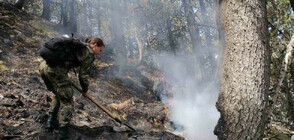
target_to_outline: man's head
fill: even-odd
[[[90,44],[90,46],[93,51],[94,55],[99,55],[105,47],[105,46],[102,40],[101,39],[96,37],[97,38],[93,38],[89,40],[86,41]]]

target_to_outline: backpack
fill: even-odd
[[[45,43],[44,45],[39,51],[40,56],[44,59],[49,66],[53,67],[61,65],[68,67],[72,67],[73,66],[68,66],[69,64],[73,65],[78,61],[75,55],[78,50],[83,46],[86,46],[82,42],[77,39],[71,38],[67,38],[59,37],[57,38],[53,38]]]

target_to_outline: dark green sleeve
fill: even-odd
[[[93,64],[94,60],[94,58],[93,54],[86,50],[84,50],[82,55],[79,58],[81,63],[80,65],[79,74],[79,78],[80,84],[82,88],[83,92],[84,92],[88,91],[89,81],[91,68]]]

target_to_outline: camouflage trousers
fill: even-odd
[[[52,100],[51,107],[51,111],[54,112],[58,112],[59,123],[60,127],[63,127],[67,125],[70,121],[72,117],[73,107],[73,91],[72,86],[69,81],[71,81],[70,80],[67,74],[67,69],[58,67],[54,67],[54,68],[50,67],[45,63],[47,62],[42,62],[40,65],[40,73],[43,80],[48,90],[54,93],[55,95],[54,99]]]

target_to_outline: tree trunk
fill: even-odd
[[[294,102],[293,104],[294,97],[294,93],[290,91],[287,95],[288,103],[288,109],[287,107],[288,112],[287,112],[290,119],[290,121],[294,122]],[[290,73],[291,77],[290,77],[291,79],[292,84],[294,81],[294,66],[293,62],[290,66]],[[292,90],[293,92],[293,89]]]
[[[92,14],[91,9],[91,8],[88,2],[84,1],[86,2],[83,4],[85,4],[84,9],[85,7],[85,18],[86,22],[85,20],[87,26],[86,29],[86,35],[89,37],[91,37],[93,33],[90,27],[91,27],[91,20],[90,22],[92,15],[89,14]],[[97,25],[100,26],[100,24]],[[101,35],[99,33],[97,34]],[[99,32],[101,31],[97,31]]]
[[[50,4],[51,0],[42,0],[43,6],[43,11],[41,17],[47,20],[50,20],[51,13]]]
[[[241,1],[229,0],[222,0],[220,4],[221,11],[221,15],[225,37],[226,46],[221,85],[219,97],[216,105],[221,115],[221,117],[215,129],[215,133],[220,140],[257,140],[262,139],[266,121],[267,119],[268,95],[269,81],[269,62],[270,60],[269,45],[266,14],[266,0],[245,0]]]
[[[97,32],[99,36],[102,36],[101,32],[102,34],[101,29],[101,15],[97,15],[99,16],[97,19]],[[92,30],[91,29],[91,31],[92,31]]]
[[[136,32],[136,36],[134,37],[136,37],[136,41],[138,45],[139,57],[138,57],[136,65],[139,65],[137,64],[141,63],[143,54],[143,46]]]
[[[21,7],[23,7],[26,0],[18,0],[16,4],[15,3],[16,8],[21,9],[23,8]]]
[[[111,28],[111,44],[115,49],[115,62],[118,67],[118,75],[123,76],[126,74],[127,62],[128,62],[127,57],[127,50],[125,46],[124,35],[123,29],[122,12],[122,7],[120,6],[121,2],[120,0],[112,0],[110,3],[111,7],[110,18],[111,18],[110,22]]]
[[[60,15],[60,19],[59,24],[62,24],[63,22],[63,16],[64,12],[63,14],[64,9],[63,11],[64,7],[64,3],[62,2],[61,1],[60,11],[61,11]]]
[[[200,49],[201,44],[201,40],[200,39],[198,26],[197,26],[193,11],[193,9],[189,0],[183,0],[183,4],[187,22],[188,31],[190,35],[192,44],[193,55],[196,57],[192,60],[194,65],[190,65],[190,67],[189,69],[194,73],[191,73],[191,77],[193,77],[199,81],[203,80],[203,68],[201,62],[204,62],[202,55],[204,54],[201,51],[201,47]]]
[[[294,10],[294,0],[290,0],[290,2],[292,10]]]
[[[176,54],[176,43],[175,43],[172,31],[172,25],[171,20],[168,16],[167,21],[167,25],[168,37],[169,43],[171,50],[174,54],[175,56]]]
[[[289,65],[290,65],[292,57],[293,57],[293,54],[292,54],[294,50],[293,51],[294,45],[294,34],[291,38],[291,39],[288,45],[287,46],[286,54],[282,64],[282,66],[279,77],[276,89],[275,94],[273,98],[273,103],[275,104],[277,100],[278,95],[280,91],[280,89],[283,83],[284,79],[286,76],[286,74],[288,70]]]
[[[208,60],[207,60],[211,66],[212,71],[211,73],[207,73],[207,71],[205,74],[208,80],[213,80],[214,77],[217,71],[216,72],[216,67],[217,63],[215,57],[216,54],[215,47],[212,43],[213,39],[212,41],[211,29],[210,28],[212,27],[206,26],[204,32],[205,30],[205,39],[208,51]],[[201,8],[201,14],[202,20],[205,25],[212,25],[209,22],[209,18],[204,1],[205,0],[199,0],[200,10]]]
[[[77,16],[76,16],[77,14],[75,6],[76,3],[75,0],[71,0],[70,5],[70,11],[69,9],[70,15],[70,23],[69,21],[70,25],[70,32],[75,33],[77,32]]]
[[[220,17],[220,6],[218,2],[217,1],[216,13],[215,18],[217,26],[219,43],[218,54],[217,52],[218,56],[218,60],[216,66],[216,73],[215,78],[219,78],[221,75],[221,70],[223,63],[224,56],[225,44],[224,31],[223,33],[222,25]]]
[[[208,17],[209,18],[207,15],[207,11],[204,3],[203,0],[199,0],[199,1],[201,12],[202,19],[204,24],[209,25]],[[208,47],[212,47],[212,36],[211,38],[209,27],[206,27],[205,32],[205,36],[207,44]]]
[[[68,21],[69,23],[68,18],[68,0],[62,0],[62,14],[61,12],[62,16],[62,22],[64,27],[68,27]]]
[[[192,7],[191,6],[191,2],[190,4],[189,0],[183,0],[183,4],[187,20],[188,31],[191,37],[192,44],[193,48],[193,52],[195,50],[199,50],[201,42],[200,44],[201,39],[200,41],[200,39],[198,26],[196,25],[196,21],[194,16]]]

